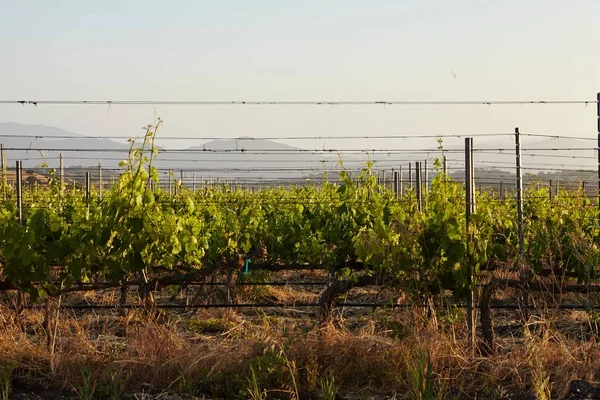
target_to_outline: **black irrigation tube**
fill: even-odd
[[[317,281],[313,282],[309,281],[300,282],[286,281],[280,281],[278,282],[238,282],[233,286],[326,286],[330,283],[323,281]],[[167,285],[170,286],[187,286],[191,287],[196,286],[227,286],[226,282],[184,282],[174,285]],[[89,291],[114,290],[120,289],[123,286],[116,286],[109,284],[97,284],[95,288],[89,288]],[[86,291],[86,287],[81,287],[80,290],[71,291],[70,293],[82,292]],[[131,288],[139,285],[136,284],[133,284],[124,286]],[[16,289],[3,289],[6,290],[18,290]]]
[[[236,282],[233,286],[327,286],[328,282],[320,281],[322,282],[293,282]],[[196,283],[184,284],[190,286],[225,286],[228,284],[225,282],[208,282],[204,283]]]
[[[216,304],[196,305],[170,304],[154,305],[158,309],[183,309],[236,308],[240,309],[245,308],[303,308],[320,307],[320,303],[301,302],[288,304],[282,303],[253,303],[231,304],[220,303]],[[106,309],[142,309],[142,305],[135,305],[131,304],[120,306],[115,304],[111,305],[95,304],[80,304],[78,305],[61,305],[60,309],[83,310]],[[362,308],[410,308],[415,306],[411,304],[383,303],[336,303],[335,307]],[[557,309],[574,310],[596,310],[600,309],[600,305],[564,304],[557,307],[546,307],[547,310]],[[506,309],[513,310],[526,308],[533,311],[539,311],[537,308],[520,306],[515,304],[491,304],[490,309]],[[38,305],[28,305],[21,308],[26,309],[44,309],[44,304]],[[451,307],[465,309],[467,306],[463,304],[456,304]],[[14,305],[9,307],[9,309],[15,309]],[[474,307],[479,309],[479,306]]]
[[[318,281],[312,282],[308,281],[304,282],[282,281],[277,282],[236,282],[233,286],[326,286],[330,283],[323,281]],[[190,283],[182,283],[177,286],[225,286],[229,285],[225,282],[192,282]],[[120,289],[120,286],[107,286],[106,290],[107,289]],[[128,285],[133,287],[134,285]]]
[[[279,303],[253,303],[231,304],[220,303],[216,304],[208,304],[204,305],[198,304],[194,305],[170,304],[155,305],[154,307],[158,309],[175,309],[230,308],[301,308],[321,307],[319,303],[298,302],[289,304]],[[60,309],[71,309],[75,310],[80,309],[85,310],[92,309],[142,309],[142,305],[136,305],[130,304],[122,306],[116,305],[90,304],[81,304],[79,305],[61,305]],[[337,307],[377,308],[407,308],[411,306],[405,304],[385,303],[336,303]],[[29,305],[22,308],[29,309],[43,309],[45,305]],[[10,309],[16,308],[11,305]]]

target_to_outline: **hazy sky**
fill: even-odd
[[[600,88],[600,4],[599,0],[413,1],[304,0],[300,1],[100,0],[0,0],[0,96],[1,100],[84,99],[141,100],[503,100],[594,99]],[[166,120],[162,136],[252,136],[483,133],[511,132],[516,125],[526,132],[596,135],[596,106],[527,106],[395,106],[391,107],[303,106],[229,106],[191,107],[157,106],[157,113]],[[52,125],[84,134],[137,134],[139,127],[153,121],[152,106],[0,106],[0,121]],[[406,141],[329,141],[330,146],[407,146]],[[308,141],[296,144],[307,147],[318,145]],[[169,143],[177,147],[200,142]]]

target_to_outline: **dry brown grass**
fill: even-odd
[[[308,392],[317,398],[323,376],[334,376],[338,392],[347,398],[379,398],[408,393],[407,364],[416,359],[419,348],[429,352],[437,386],[443,386],[447,398],[469,398],[477,393],[479,398],[501,398],[503,393],[532,393],[542,391],[544,382],[552,388],[553,398],[562,398],[571,379],[599,380],[600,352],[597,340],[587,335],[575,335],[566,328],[574,325],[589,326],[592,321],[587,313],[576,312],[539,318],[531,327],[531,336],[500,336],[498,354],[482,358],[465,343],[466,334],[463,320],[456,322],[439,313],[439,326],[431,325],[418,309],[365,311],[344,314],[344,318],[321,327],[311,316],[281,311],[277,313],[218,311],[199,311],[192,318],[209,325],[215,321],[225,321],[208,334],[191,329],[190,318],[175,315],[164,325],[145,320],[141,314],[132,311],[126,318],[107,313],[77,314],[61,311],[54,357],[47,351],[42,326],[43,312],[31,310],[23,313],[21,320],[24,332],[16,323],[10,311],[3,308],[0,312],[0,364],[14,367],[13,382],[22,386],[42,382],[55,391],[82,392],[87,384],[93,386],[96,398],[109,398],[114,393],[161,392],[241,398],[247,397],[251,378],[251,366],[257,373],[259,383],[273,395],[308,398]]]

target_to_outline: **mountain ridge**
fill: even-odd
[[[234,138],[224,138],[181,149],[165,149],[159,153],[154,165],[165,173],[169,170],[182,170],[209,176],[235,175],[248,176],[254,175],[267,176],[305,176],[324,169],[337,170],[337,154],[316,152],[276,141],[245,136]],[[130,145],[107,138],[93,138],[58,127],[10,122],[0,123],[0,142],[5,143],[8,166],[12,168],[14,160],[22,160],[25,168],[33,168],[45,161],[51,167],[58,167],[59,153],[63,152],[65,167],[97,167],[99,163],[109,169],[116,168],[119,161],[126,158]],[[576,169],[597,167],[594,152],[595,141],[590,140],[578,140],[574,138],[538,138],[525,136],[523,142],[523,165],[553,165]],[[475,164],[477,168],[493,167],[504,170],[514,170],[514,139],[506,137],[492,138],[476,137],[476,149],[497,148],[504,150],[496,152],[475,151]],[[377,168],[398,168],[411,162],[439,156],[433,152],[403,151],[395,152],[390,140],[390,153],[379,153],[369,156]],[[345,168],[353,169],[363,167],[367,159],[365,155],[344,154],[343,159]],[[464,162],[464,152],[455,150],[447,153],[450,168],[460,169]],[[588,148],[590,151],[554,152],[556,148]],[[454,139],[452,149],[460,149],[460,142]],[[45,151],[43,157],[40,150],[49,148],[61,151]]]

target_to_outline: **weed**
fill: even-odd
[[[8,400],[10,396],[11,386],[12,377],[14,368],[16,367],[16,363],[9,361],[2,361],[0,364],[0,392],[1,400]]]
[[[455,343],[457,342],[456,333],[456,327],[464,321],[466,317],[466,312],[458,308],[457,305],[454,304],[442,310],[440,314],[440,318],[441,322],[447,324],[450,328],[453,341]]]
[[[97,381],[89,364],[85,364],[84,366],[80,367],[80,375],[79,379],[74,379],[73,387],[78,396],[80,400],[89,400],[93,399],[94,394],[96,390]]]
[[[251,366],[250,369],[251,373],[250,386],[248,390],[251,400],[265,400],[267,396],[265,389],[261,390],[258,379],[255,372],[254,367]]]
[[[193,396],[195,393],[195,385],[193,380],[188,377],[185,373],[180,373],[179,379],[178,377],[176,381],[178,383],[177,390],[178,388],[178,393],[180,393]]]
[[[261,387],[282,389],[287,387],[289,384],[288,376],[287,372],[288,368],[286,360],[281,355],[279,352],[269,350],[263,354],[253,359],[250,364],[250,367],[254,377]]]
[[[442,390],[436,390],[436,382],[433,373],[433,367],[430,353],[421,347],[420,347],[416,358],[412,360],[407,360],[409,390],[410,400],[427,400],[442,399],[443,397]]]
[[[337,395],[337,387],[335,381],[334,375],[330,372],[326,377],[320,380],[320,392],[322,400],[335,400]]]
[[[536,396],[537,400],[552,400],[552,386],[550,380],[550,376],[545,372],[541,362],[537,361],[534,366],[532,377],[533,390]]]
[[[105,397],[111,399],[119,399],[124,391],[125,391],[125,387],[131,375],[131,372],[122,368],[114,368],[108,370],[102,380],[98,384],[97,392],[101,393]]]
[[[403,339],[407,338],[410,334],[410,330],[409,330],[404,322],[400,321],[392,316],[384,316],[381,322],[385,330],[389,332],[389,337],[396,339]]]

